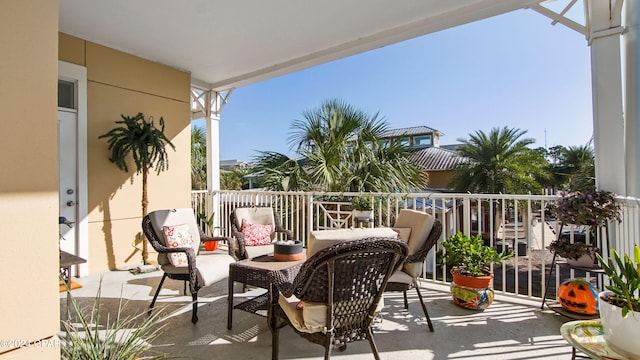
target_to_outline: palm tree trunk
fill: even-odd
[[[147,215],[148,209],[147,181],[148,169],[148,165],[143,162],[142,167],[142,199],[141,203],[142,207],[142,219]],[[146,237],[143,232],[141,237],[142,243],[142,256],[143,264],[148,264],[148,249]]]

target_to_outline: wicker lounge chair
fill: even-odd
[[[422,273],[423,264],[431,248],[435,245],[441,234],[442,228],[441,223],[431,215],[423,212],[407,209],[402,209],[399,214],[394,227],[400,234],[403,239],[403,233],[406,229],[405,237],[408,247],[408,254],[401,269],[396,271],[391,277],[388,282],[385,291],[402,291],[404,296],[404,308],[408,309],[407,291],[412,288],[416,289],[420,302],[431,332],[433,332],[433,326],[421,293],[419,289],[418,278]]]
[[[197,298],[198,290],[228,277],[229,264],[235,261],[234,257],[221,251],[199,254],[201,240],[215,241],[227,239],[222,237],[210,238],[201,233],[196,223],[194,212],[190,207],[181,209],[161,210],[151,212],[143,218],[142,227],[145,235],[153,247],[158,253],[158,262],[164,272],[149,308],[148,312],[151,313],[163,284],[166,278],[185,281],[185,287],[184,291],[186,296],[186,283],[188,282],[193,301],[192,320],[194,324],[198,321],[197,312]],[[168,230],[177,233],[182,232],[187,238],[190,234],[191,245],[185,246],[171,247],[166,236]],[[185,254],[177,257],[171,254]],[[188,234],[184,231],[188,230]]]
[[[234,209],[231,215],[231,234],[233,238],[230,244],[230,248],[235,250],[234,253],[238,260],[242,260],[255,257],[273,252],[273,245],[268,245],[248,246],[243,231],[243,220],[253,224],[264,225],[271,225],[270,240],[275,240],[277,233],[283,233],[288,240],[292,240],[293,236],[292,232],[283,228],[278,213],[270,207],[242,207]]]
[[[309,341],[325,347],[325,359],[329,359],[332,348],[346,349],[347,343],[362,340],[368,340],[375,358],[380,359],[372,334],[372,325],[375,317],[381,306],[382,293],[387,281],[397,266],[406,257],[407,247],[403,242],[390,238],[367,238],[365,239],[343,242],[319,251],[305,262],[292,283],[280,272],[272,272],[272,281],[279,291],[277,303],[270,308],[269,323],[272,333],[272,359],[278,359],[279,329],[284,326],[291,325],[295,332]],[[300,300],[304,305],[300,310]]]

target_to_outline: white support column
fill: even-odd
[[[591,51],[594,141],[596,174],[596,185],[598,189],[612,191],[622,195],[626,195],[625,176],[625,134],[623,113],[620,40],[621,28],[621,14],[617,6],[611,6],[610,1],[586,1],[586,15],[588,19],[589,27],[588,39]]]
[[[204,117],[206,125],[207,175],[207,190],[211,193],[220,189],[220,158],[219,143],[220,133],[219,128],[220,118],[220,114],[230,95],[233,89],[221,92],[200,87],[193,87],[191,91],[192,113],[192,118],[199,118]],[[211,202],[208,203],[208,214],[215,212],[214,226],[219,226],[221,222],[219,216],[219,196],[212,196]]]
[[[624,103],[625,115],[626,169],[626,196],[640,197],[640,157],[640,146],[638,143],[640,140],[640,113],[638,110],[638,103],[640,100],[640,92],[638,88],[640,77],[638,70],[639,53],[640,49],[638,36],[640,12],[640,8],[638,1],[630,0],[624,1],[624,21],[625,33],[623,37],[623,41]]]

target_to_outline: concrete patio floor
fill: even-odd
[[[382,359],[571,359],[571,348],[560,336],[559,329],[562,323],[570,320],[547,310],[540,310],[540,302],[499,296],[490,308],[482,312],[466,310],[452,303],[447,286],[423,282],[423,293],[436,332],[429,333],[415,291],[409,293],[409,312],[403,310],[402,293],[386,293],[382,320],[375,326],[374,337]],[[191,359],[271,359],[271,335],[265,318],[234,309],[233,330],[226,329],[227,311],[226,301],[227,283],[223,281],[199,291],[199,322],[195,325],[190,322],[191,296],[182,296],[183,283],[167,279],[155,308],[175,314],[166,320],[169,325],[162,335],[154,342],[155,349],[169,354]],[[146,311],[161,277],[162,271],[134,275],[126,271],[113,271],[75,279],[82,287],[71,292],[82,306],[91,306],[100,285],[103,305],[115,314],[120,297],[129,299],[124,312],[131,314]],[[280,337],[280,359],[323,359],[324,349],[301,338],[288,328],[283,328]],[[345,352],[333,351],[332,359],[373,359],[368,343],[363,341],[349,344]],[[66,314],[66,294],[60,293],[61,314]],[[240,296],[252,296],[262,290],[251,290]]]

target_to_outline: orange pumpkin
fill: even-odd
[[[570,311],[583,314],[594,315],[599,313],[598,298],[598,289],[589,282],[582,278],[575,279],[570,279],[562,283],[558,289],[558,300],[562,307]]]

